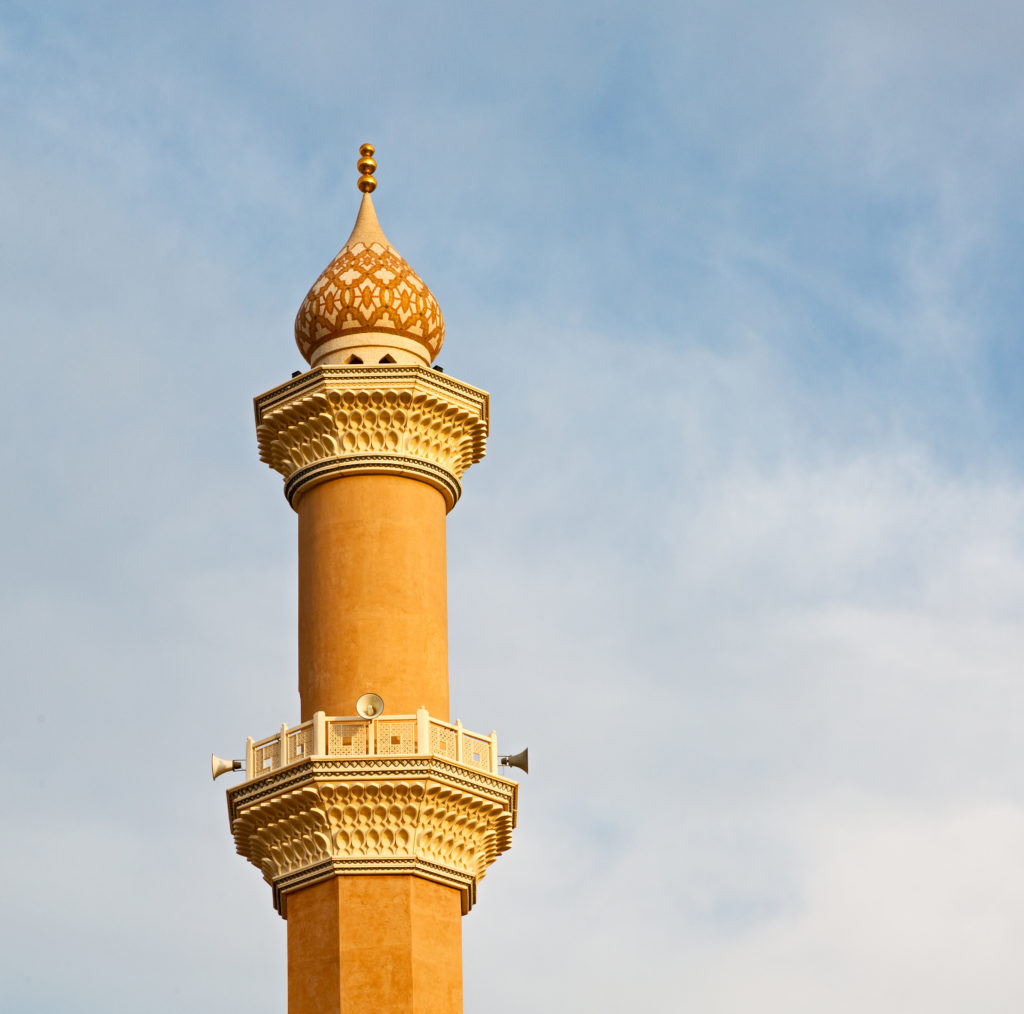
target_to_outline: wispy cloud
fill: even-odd
[[[260,4],[163,12],[118,4],[14,8],[0,42],[2,272],[6,365],[4,664],[13,732],[1,777],[16,829],[0,843],[10,912],[0,962],[19,1010],[169,1011],[218,1003],[270,1011],[283,1006],[284,933],[259,875],[236,858],[204,758],[295,718],[293,520],[276,479],[256,461],[249,399],[299,366],[289,327],[302,294],[348,234],[357,143],[379,145],[383,228],[437,292],[449,323],[446,370],[493,392],[490,456],[471,471],[449,525],[452,697],[463,720],[534,752],[515,848],[493,868],[465,925],[467,1010],[693,1008],[705,1011],[1010,1011],[1019,993],[1021,794],[1016,762],[1024,552],[1020,379],[1021,75],[1012,5],[671,6],[558,4],[493,10],[458,4],[403,15]]]

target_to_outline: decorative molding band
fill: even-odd
[[[517,811],[518,782],[498,776],[489,775],[473,768],[432,756],[415,758],[388,756],[382,757],[343,759],[312,757],[305,761],[240,784],[228,790],[229,818],[233,821],[241,809],[290,789],[310,784],[316,779],[329,779],[351,781],[384,777],[396,780],[427,777],[437,779],[478,794],[509,808],[512,814],[514,828]]]
[[[420,366],[396,365],[323,365],[309,370],[279,385],[254,399],[256,423],[260,424],[265,412],[291,400],[297,395],[310,392],[319,387],[322,378],[329,383],[344,382],[353,390],[376,388],[381,380],[388,378],[404,383],[415,377],[427,388],[456,399],[475,397],[483,409],[482,419],[488,422],[489,395],[484,391],[437,370]]]
[[[293,507],[300,492],[310,486],[341,474],[368,474],[375,473],[396,474],[419,479],[438,489],[444,497],[449,512],[461,497],[462,487],[458,480],[448,470],[430,462],[424,462],[405,455],[383,453],[362,455],[358,454],[327,458],[294,471],[285,481],[285,496]]]
[[[284,477],[286,494],[293,507],[300,493],[314,484],[341,474],[389,473],[407,476],[433,485],[444,495],[449,511],[461,496],[461,477],[469,467],[483,457],[488,430],[489,396],[483,391],[422,366],[395,365],[389,366],[320,366],[254,399],[260,458]]]
[[[477,900],[477,882],[473,877],[414,857],[357,857],[353,858],[325,860],[281,878],[272,884],[274,907],[282,916],[286,918],[288,894],[301,889],[337,876],[354,875],[414,875],[460,891],[462,914],[468,914]]]
[[[428,778],[442,781],[481,795],[510,809],[514,822],[517,814],[518,782],[500,776],[487,774],[471,767],[433,756],[403,757],[397,756],[343,759],[311,757],[307,760],[242,783],[228,790],[229,818],[232,822],[242,809],[285,791],[311,784],[317,779],[354,781],[384,777],[394,780]]]
[[[415,875],[460,890],[464,915],[475,902],[478,883],[496,857],[509,848],[517,810],[517,782],[431,756],[310,759],[228,789],[229,817],[237,851],[258,868],[273,890],[275,908],[285,917],[288,893],[338,875]]]

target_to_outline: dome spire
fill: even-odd
[[[341,251],[321,274],[301,305],[295,321],[295,338],[301,353],[311,365],[430,364],[439,352],[445,335],[443,317],[433,293],[391,245],[381,229],[370,194],[377,188],[374,146],[366,143],[360,147],[358,188],[363,194],[353,230]]]
[[[356,166],[361,174],[356,185],[363,195],[353,229],[346,243],[346,248],[359,241],[369,246],[375,242],[386,248],[390,245],[379,224],[370,194],[377,188],[377,182],[372,174],[376,171],[377,163],[372,157],[375,150],[373,145],[365,144],[360,147],[360,158]]]

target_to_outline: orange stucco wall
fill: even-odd
[[[412,876],[343,876],[306,888],[288,896],[288,1014],[459,1014],[462,1010],[461,907],[459,891]]]
[[[352,715],[359,695],[373,691],[383,697],[386,714],[412,714],[422,705],[438,718],[449,719],[445,526],[446,507],[442,493],[425,483],[401,476],[376,475],[341,476],[306,490],[296,504],[299,521],[299,682],[302,721],[308,720],[317,709],[333,715]]]

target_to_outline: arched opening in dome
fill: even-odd
[[[358,356],[353,354],[349,356],[345,362],[350,365],[359,364],[363,364],[363,360]]]
[[[396,360],[390,354],[386,354],[378,361],[382,364],[395,364]]]

